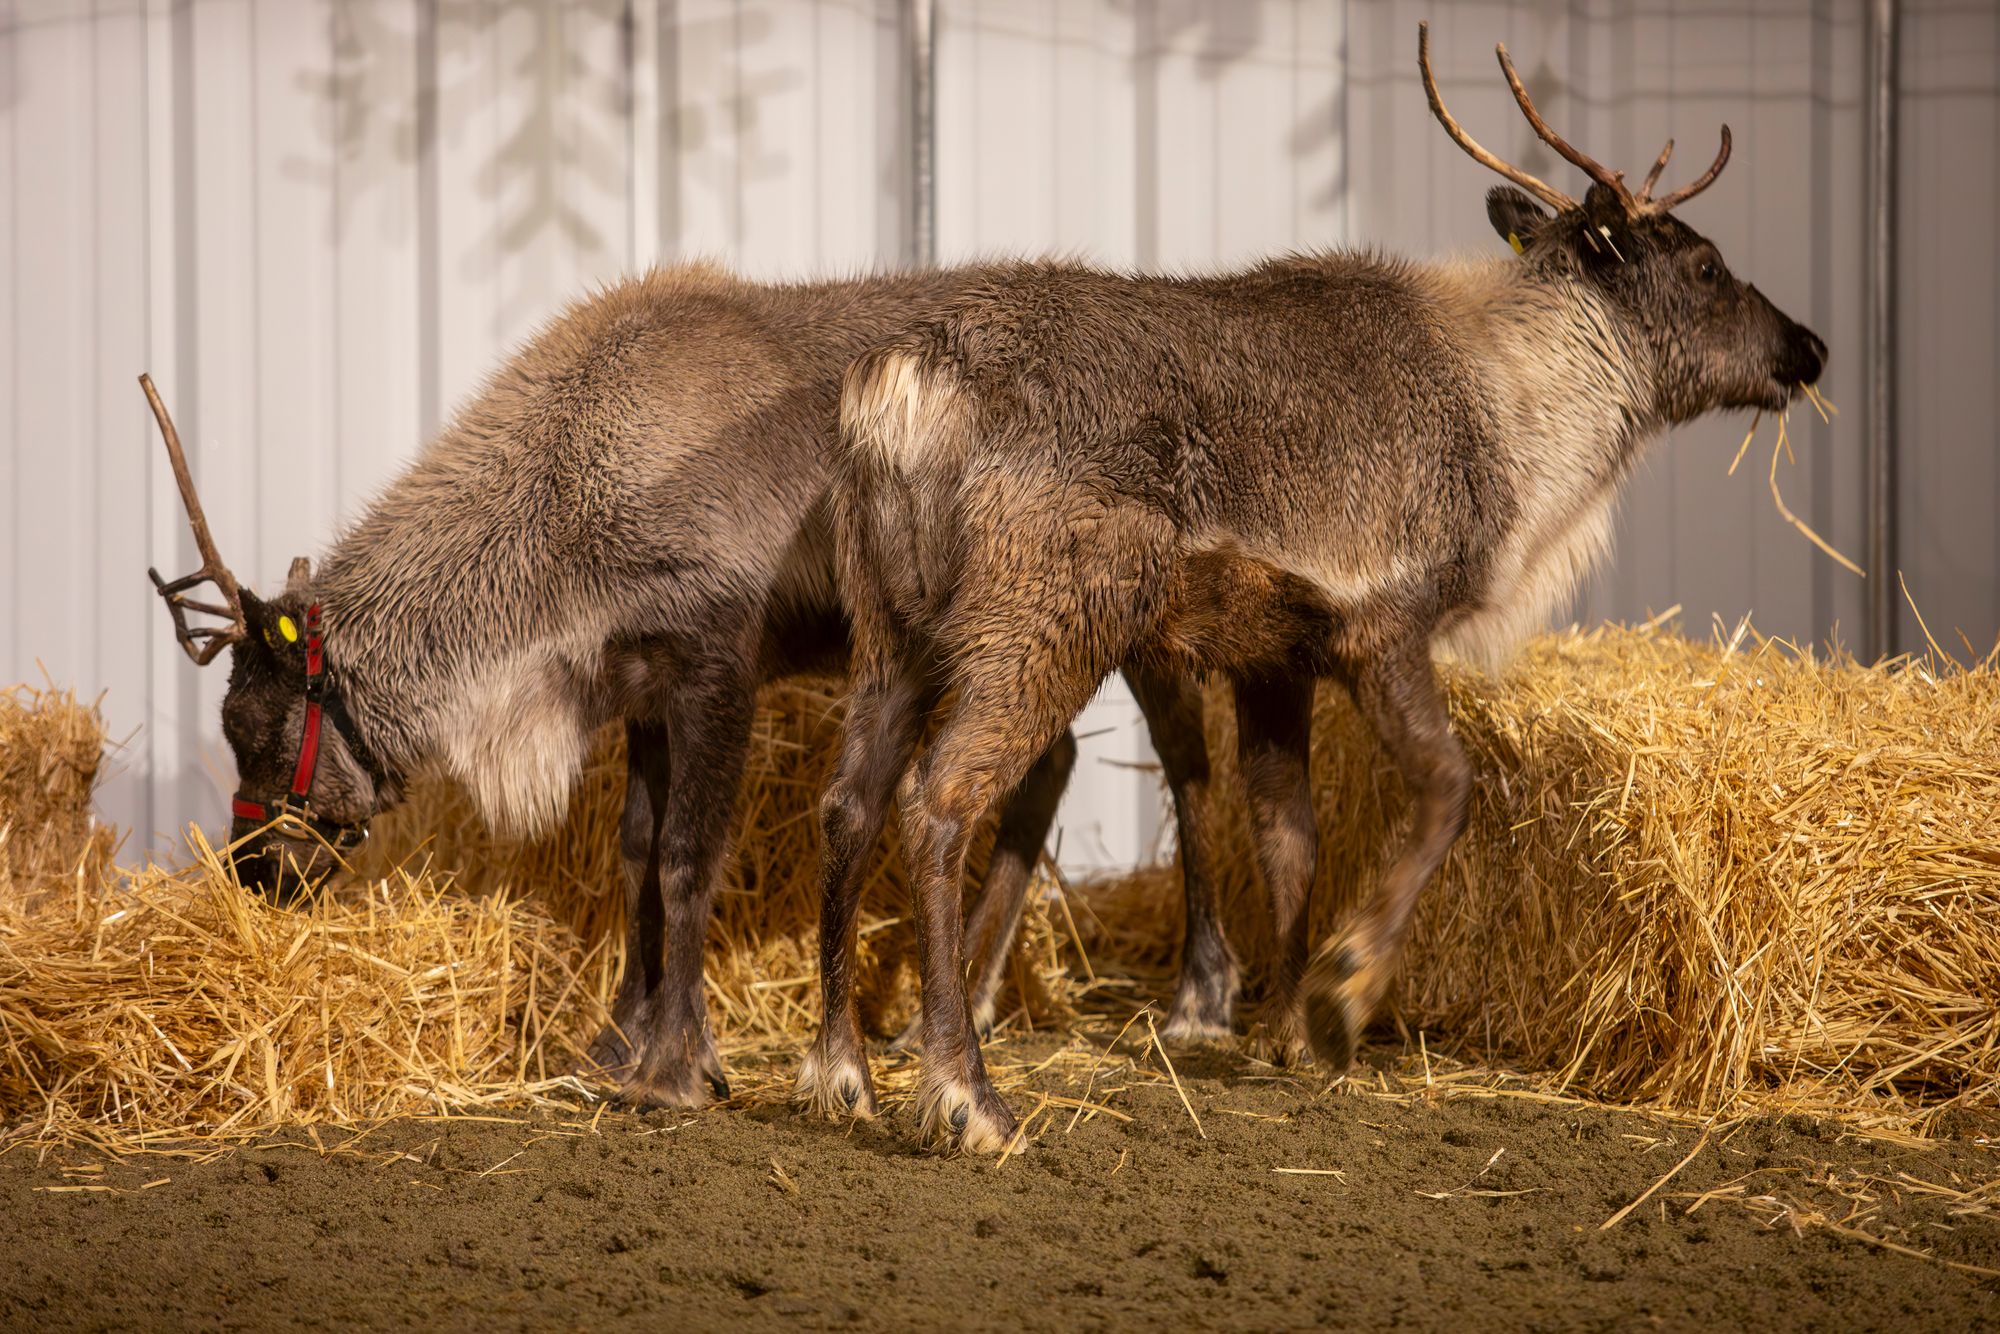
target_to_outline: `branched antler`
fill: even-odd
[[[1691,184],[1660,199],[1651,199],[1651,193],[1666,165],[1675,143],[1669,139],[1635,196],[1625,185],[1623,175],[1581,152],[1550,127],[1537,110],[1503,43],[1495,45],[1498,62],[1522,113],[1541,140],[1599,184],[1614,192],[1631,219],[1664,213],[1706,189],[1719,174],[1731,154],[1731,134],[1726,124],[1721,129],[1721,149],[1711,168]],[[1520,186],[1559,211],[1577,208],[1579,202],[1478,145],[1445,109],[1430,65],[1427,21],[1419,26],[1419,64],[1431,110],[1451,138],[1476,160]]]
[[[225,648],[246,638],[248,631],[239,584],[218,554],[187,465],[177,430],[148,373],[138,378],[160,429],[203,564],[195,573],[169,582],[162,580],[156,569],[149,568],[148,575],[167,604],[174,623],[177,642],[198,665],[207,665]],[[187,592],[203,582],[211,582],[224,601],[225,607],[195,600]],[[224,626],[190,626],[186,618],[189,610],[227,619]]]
[[[1431,111],[1453,140],[1471,157],[1517,184],[1559,211],[1576,208],[1578,202],[1520,168],[1504,161],[1472,139],[1444,107],[1430,64],[1428,42],[1428,22],[1420,22],[1419,63]],[[1523,92],[1523,105],[1527,105]]]
[[[1668,211],[1706,189],[1717,178],[1729,159],[1732,148],[1732,137],[1729,127],[1725,124],[1721,127],[1719,153],[1709,168],[1693,182],[1656,201],[1649,202],[1645,206],[1651,213],[1663,213]]]

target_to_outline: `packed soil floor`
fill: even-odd
[[[8,1328],[1015,1328],[1080,1330],[1171,1327],[1688,1328],[1967,1329],[2000,1321],[2000,1241],[1993,1128],[1970,1120],[1927,1147],[1856,1137],[1796,1116],[1709,1126],[1459,1083],[1427,1086],[1418,1054],[1373,1052],[1373,1065],[1339,1086],[1274,1072],[1234,1053],[1186,1053],[1175,1062],[1182,1093],[1167,1079],[1096,1078],[1086,1098],[1131,1119],[1040,1102],[1086,1094],[1078,1062],[1053,1062],[1009,1096],[1018,1112],[1042,1107],[1026,1149],[1003,1163],[923,1152],[907,1102],[877,1123],[846,1127],[804,1119],[777,1100],[785,1069],[732,1070],[764,1091],[701,1114],[545,1109],[492,1119],[400,1120],[365,1129],[295,1130],[195,1157],[19,1147],[0,1155],[0,1324]],[[995,1059],[1036,1064],[1074,1043],[1108,1044],[1089,1024],[1078,1034],[1017,1037],[989,1044]]]

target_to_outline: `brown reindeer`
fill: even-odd
[[[981,1152],[1001,1148],[1015,1124],[987,1078],[967,1015],[956,902],[967,837],[989,802],[1010,789],[1112,669],[1185,676],[1220,671],[1234,683],[1242,770],[1282,956],[1269,1018],[1280,1045],[1308,1040],[1330,1073],[1345,1070],[1397,959],[1416,898],[1461,830],[1471,773],[1451,730],[1431,659],[1440,648],[1492,657],[1541,622],[1605,548],[1615,496],[1645,444],[1672,424],[1718,408],[1780,408],[1821,373],[1825,345],[1726,269],[1715,247],[1668,212],[1715,180],[1730,146],[1693,185],[1654,200],[1665,151],[1637,193],[1544,125],[1501,47],[1500,65],[1535,133],[1592,179],[1577,201],[1479,148],[1442,107],[1421,33],[1418,56],[1434,113],[1457,144],[1514,183],[1488,195],[1489,218],[1521,253],[1494,260],[1418,264],[1353,252],[1296,256],[1214,278],[1120,277],[1060,264],[1026,264],[992,276],[946,312],[861,358],[845,379],[834,526],[856,633],[854,695],[828,808],[865,832],[901,773],[900,813],[920,932],[925,1067],[919,1104],[925,1136]],[[1406,782],[1414,820],[1376,899],[1309,957],[1304,908],[1316,851],[1307,759],[1312,691],[1323,676],[1348,689]],[[851,911],[858,847],[828,840],[829,919]],[[844,958],[825,975],[828,1032],[852,1025],[853,988]],[[921,759],[908,763],[922,718],[947,689],[956,691]],[[866,1079],[836,1037],[815,1058],[849,1060],[844,1079]]]
[[[611,1018],[591,1051],[636,1103],[693,1104],[728,1092],[702,997],[702,952],[714,883],[746,755],[756,687],[779,674],[843,667],[848,643],[824,509],[841,372],[857,353],[965,291],[977,272],[943,273],[788,286],[753,285],[698,266],[628,280],[576,304],[515,354],[313,568],[298,560],[283,594],[265,600],[238,586],[211,541],[169,418],[148,384],[204,560],[197,574],[162,586],[183,644],[198,663],[232,648],[222,725],[238,766],[233,859],[243,882],[284,896],[321,876],[426,762],[461,781],[496,828],[531,834],[562,816],[596,730],[611,719],[625,722],[629,771],[620,838],[627,875],[626,959]],[[1074,741],[1059,732],[1015,782],[982,894],[972,912],[974,1011],[988,1025],[1027,884],[1073,761]],[[1134,685],[1182,789],[1198,788],[1205,763],[1198,695],[1188,683],[1135,673]],[[1178,1032],[1190,1037],[1228,1030],[1235,971],[1218,935],[1196,923]],[[852,913],[832,914],[826,949],[837,961],[851,942]],[[222,626],[187,624],[190,608],[226,618]],[[208,605],[189,600],[204,579],[218,594]],[[1198,830],[1203,810],[1194,803],[1182,815]],[[1206,884],[1189,859],[1192,893]]]

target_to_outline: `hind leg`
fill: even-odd
[[[1305,1059],[1307,1030],[1300,989],[1308,948],[1306,905],[1317,858],[1317,834],[1309,781],[1310,730],[1314,683],[1309,677],[1238,681],[1235,691],[1239,738],[1239,758],[1255,839],[1257,857],[1271,910],[1277,953],[1272,993],[1265,1004],[1265,1031],[1272,1058],[1282,1065]]]
[[[1222,930],[1214,886],[1211,880],[1213,811],[1200,685],[1183,675],[1130,669],[1126,673],[1143,713],[1174,802],[1177,821],[1177,841],[1186,912],[1180,972],[1164,1035],[1181,1042],[1219,1041],[1230,1037],[1240,974],[1238,964]]]
[[[996,1017],[996,1005],[1031,881],[1074,766],[1077,750],[1073,734],[1066,728],[1040,757],[1007,799],[983,884],[965,925],[966,954],[969,960],[969,996],[974,1026],[981,1040],[991,1036]],[[922,1020],[919,1012],[891,1045],[895,1050],[912,1046],[920,1041]]]
[[[995,797],[1014,789],[1087,701],[1100,676],[1043,660],[1042,670],[1022,672],[1018,663],[1003,660],[959,665],[960,697],[928,753],[904,780],[901,799],[904,845],[918,925],[924,1055],[919,1097],[920,1131],[928,1141],[981,1153],[1000,1151],[1014,1132],[1014,1117],[992,1087],[983,1063],[966,990],[959,888],[970,835]]]
[[[627,784],[619,831],[621,854],[626,880],[626,933],[624,962],[609,1022],[589,1046],[588,1060],[596,1068],[621,1079],[631,1074],[643,1049],[642,1039],[654,1027],[651,1005],[664,971],[665,921],[659,878],[659,822],[669,782],[668,745],[665,727],[655,722],[627,721]]]
[[[823,1003],[822,1029],[801,1065],[793,1100],[827,1117],[874,1116],[878,1107],[866,1061],[855,996],[856,922],[861,876],[879,836],[895,784],[907,766],[935,694],[915,663],[874,670],[864,661],[858,668],[844,724],[839,764],[820,802],[822,838],[820,963]]]
[[[1305,1013],[1313,1046],[1334,1074],[1346,1069],[1399,958],[1416,900],[1463,829],[1471,786],[1471,768],[1449,727],[1449,715],[1426,644],[1418,641],[1401,652],[1355,670],[1353,696],[1402,775],[1413,804],[1414,824],[1376,896],[1345,931],[1324,943],[1315,954],[1304,983]]]
[[[710,1097],[727,1098],[730,1092],[715,1045],[703,993],[703,961],[711,903],[747,752],[754,701],[754,675],[747,663],[711,654],[690,654],[680,662],[665,712],[670,774],[664,802],[657,813],[654,836],[666,945],[662,975],[650,1006],[652,1022],[627,1087],[627,1097],[641,1105],[699,1106]]]

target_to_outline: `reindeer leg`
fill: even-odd
[[[839,765],[821,800],[822,854],[820,953],[824,1013],[821,1031],[801,1064],[793,1099],[821,1115],[874,1117],[878,1108],[867,1065],[855,998],[856,924],[861,876],[880,835],[891,795],[915,748],[935,694],[914,666],[879,673],[860,663],[844,725]]]
[[[1187,1043],[1225,1040],[1230,1036],[1240,976],[1238,964],[1221,928],[1215,889],[1208,875],[1212,860],[1213,813],[1209,788],[1210,764],[1204,728],[1202,693],[1197,683],[1182,675],[1128,668],[1126,674],[1144,715],[1173,798],[1177,820],[1177,842],[1186,909],[1180,976],[1164,1033],[1168,1039]]]
[[[626,880],[626,939],[624,961],[609,1023],[595,1037],[588,1050],[588,1061],[599,1070],[622,1077],[632,1073],[654,1020],[649,1010],[664,971],[665,917],[660,892],[660,825],[669,778],[666,729],[656,722],[627,721],[627,785],[620,825],[620,845]]]
[[[1256,842],[1257,855],[1272,913],[1277,959],[1272,993],[1266,1004],[1265,1027],[1272,1058],[1282,1065],[1305,1059],[1307,1033],[1299,990],[1308,948],[1307,898],[1316,865],[1317,835],[1309,781],[1310,730],[1314,683],[1310,678],[1239,680],[1235,690],[1239,740],[1239,759]]]
[[[742,664],[708,657],[689,660],[673,688],[666,712],[671,774],[658,827],[660,896],[666,921],[666,958],[653,1009],[653,1025],[625,1093],[639,1105],[699,1106],[711,1096],[728,1098],[729,1089],[714,1042],[703,993],[703,957],[712,898],[747,751],[754,703],[754,673]]]
[[[1414,805],[1413,827],[1376,897],[1346,930],[1319,946],[1304,982],[1306,1013],[1312,1045],[1334,1074],[1347,1068],[1400,955],[1415,903],[1463,828],[1471,783],[1470,766],[1449,728],[1448,711],[1425,643],[1419,642],[1390,657],[1357,669],[1353,687],[1356,700],[1401,773]]]
[[[966,922],[966,952],[970,960],[969,993],[974,1028],[982,1041],[991,1036],[996,1018],[996,1004],[1032,877],[1074,766],[1077,750],[1073,733],[1066,728],[1040,757],[1006,802],[983,885]],[[921,1036],[921,1011],[892,1043],[892,1051],[916,1046]]]
[[[1016,1122],[986,1074],[966,992],[959,888],[970,836],[994,798],[1013,789],[1058,737],[1095,688],[1098,676],[1067,672],[1040,654],[1039,671],[1023,672],[1018,661],[993,661],[960,673],[961,696],[923,761],[905,776],[900,795],[904,852],[909,868],[918,929],[924,1052],[919,1107],[921,1133],[927,1140],[980,1153],[998,1152],[1011,1138]],[[1023,680],[1037,680],[1037,687],[1022,690]]]

